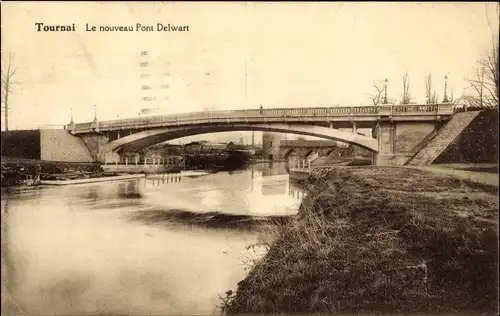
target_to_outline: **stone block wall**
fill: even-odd
[[[46,130],[40,130],[40,144],[41,160],[52,161],[75,162],[93,162],[94,160],[84,141],[79,137],[71,134],[65,130],[48,129]]]

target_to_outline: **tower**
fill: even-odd
[[[280,149],[280,144],[282,139],[282,135],[277,133],[273,133],[263,132],[262,139],[262,159],[266,159],[271,161],[275,161],[280,159],[279,153]]]

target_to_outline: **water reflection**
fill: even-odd
[[[167,227],[125,220],[126,216],[149,210],[153,206],[168,209],[179,208],[200,212],[218,211],[229,214],[273,215],[292,214],[298,209],[301,197],[299,190],[291,184],[284,168],[276,164],[268,171],[266,166],[256,166],[249,170],[194,177],[173,176],[116,182],[108,182],[58,187],[44,187],[25,190],[2,190],[2,280],[22,307],[35,316],[61,314],[70,315],[114,313],[118,314],[185,315],[211,315],[215,305],[219,303],[217,295],[235,287],[246,274],[239,258],[246,254],[245,247],[258,241],[259,236],[256,232],[241,230],[236,231],[207,229],[178,223]]]
[[[117,194],[119,198],[129,199],[133,199],[142,198],[142,196],[139,191],[139,181],[124,181],[126,182],[117,183]]]
[[[224,172],[196,177],[187,177],[176,175],[155,176],[145,180],[145,190],[140,193],[151,205],[164,207],[166,209],[181,209],[199,212],[214,212],[243,215],[273,216],[294,214],[297,210],[303,197],[300,190],[291,183],[284,164],[273,164],[273,166],[263,165],[252,166],[251,170]]]
[[[159,175],[147,176],[144,183],[144,187],[146,188],[150,188],[159,186],[163,184],[175,183],[179,183],[183,181],[182,180],[183,176],[179,174],[163,174]]]

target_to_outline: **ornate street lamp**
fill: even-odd
[[[384,84],[385,82],[385,89],[384,89],[385,91],[384,104],[388,104],[387,95],[387,91],[388,79],[385,79]]]
[[[445,88],[443,102],[445,103],[449,102],[447,95],[447,82],[448,78],[446,74],[444,78],[445,80]]]

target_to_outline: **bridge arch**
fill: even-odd
[[[285,160],[289,160],[287,159],[292,156],[297,154],[296,150],[293,148],[288,148],[283,157]]]
[[[326,156],[330,156],[329,155],[336,150],[336,148],[332,148],[328,150],[326,154]]]
[[[315,153],[315,150],[314,149],[310,149],[312,150],[307,151],[305,155],[304,154],[304,158],[307,158],[311,155]]]
[[[144,148],[148,147],[155,144],[179,138],[196,135],[232,131],[265,131],[318,137],[326,139],[340,141],[359,146],[373,152],[378,152],[378,143],[376,139],[369,137],[349,132],[314,125],[296,124],[270,123],[268,124],[245,124],[195,125],[180,127],[160,128],[147,130],[123,137],[105,144],[101,149],[99,156],[102,161],[107,153],[118,152],[137,152]]]

